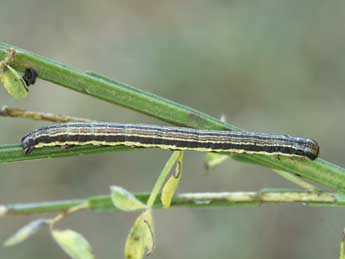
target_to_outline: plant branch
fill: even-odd
[[[345,195],[331,192],[315,192],[301,191],[282,189],[265,189],[258,192],[222,192],[214,193],[210,192],[202,193],[189,193],[179,194],[174,197],[171,204],[172,207],[187,207],[198,208],[205,207],[209,208],[220,207],[256,207],[262,204],[285,203],[298,203],[311,206],[336,207],[345,207]],[[96,211],[106,211],[110,210],[114,211],[119,210],[113,204],[110,196],[96,196],[85,199],[40,202],[34,203],[19,203],[3,205],[0,206],[0,216],[36,214],[41,213],[63,212],[75,207],[82,205],[84,209],[88,209]],[[147,193],[143,194],[135,194],[136,197],[144,203],[147,203],[150,194]],[[154,208],[163,208],[159,198],[154,202]]]
[[[124,151],[137,150],[126,146],[105,146],[99,147],[92,145],[75,146],[70,148],[52,147],[42,149],[38,149],[33,152],[29,155],[25,155],[23,152],[23,149],[21,145],[0,145],[0,163],[9,162],[21,161],[26,160],[31,160],[51,158],[66,157],[82,155],[89,154],[95,154],[104,152],[117,151]]]
[[[76,122],[91,122],[92,120],[81,118],[69,116],[53,114],[51,113],[32,111],[16,108],[11,108],[6,106],[2,106],[0,110],[0,116],[6,117],[25,118],[25,119],[40,120],[48,121],[57,123]]]
[[[16,49],[16,59],[12,66],[19,71],[23,71],[27,68],[32,68],[36,70],[40,78],[79,92],[146,114],[177,125],[203,129],[218,129],[241,130],[241,129],[228,123],[223,122],[213,117],[196,110],[122,83],[111,80],[91,72],[82,72],[67,66],[37,55],[30,52],[4,43],[0,43],[0,59],[4,59],[7,53],[7,49],[12,47]],[[281,170],[296,174],[308,179],[325,185],[340,191],[345,191],[345,169],[321,159],[313,161],[305,159],[282,157],[278,158],[272,156],[240,154],[233,154],[233,158],[244,162],[248,162],[262,165],[267,167]],[[77,152],[73,152],[74,148],[70,150],[63,150],[54,148],[40,151],[34,151],[32,155],[28,156],[19,153],[19,146],[0,146],[0,162],[15,161],[42,158],[65,156],[103,152],[113,150],[123,150],[123,147],[119,148],[99,147],[76,147]]]

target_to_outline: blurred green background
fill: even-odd
[[[105,1],[2,0],[0,7],[0,40],[18,46],[83,70],[92,70],[219,117],[224,113],[229,122],[249,130],[305,136],[317,139],[321,147],[321,157],[344,166],[345,55],[345,2],[340,0],[322,1],[273,0],[261,1]],[[157,235],[156,250],[150,258],[337,258],[341,233],[345,225],[345,210],[337,208],[308,208],[301,205],[264,205],[260,208],[176,209],[155,211],[155,224]],[[116,184],[136,192],[149,191],[171,152],[153,149],[140,151],[4,164],[0,165],[1,203],[22,202],[76,198],[109,193],[109,185]],[[12,100],[2,87],[0,91],[0,104],[30,109],[90,118],[105,121],[149,123],[163,124],[146,116],[76,93],[40,80],[31,89],[30,97],[20,101]],[[204,153],[188,152],[185,158],[184,177],[178,192],[215,191],[247,191],[270,187],[296,187],[277,176],[268,169],[229,160],[206,175],[203,168]],[[83,212],[71,217],[58,226],[72,228],[84,234],[94,247],[97,258],[122,258],[125,239],[135,217],[135,213],[99,213]],[[0,258],[68,258],[57,246],[46,231],[41,232],[15,248],[0,248]],[[20,119],[0,118],[0,144],[17,143],[25,133],[47,123]],[[36,217],[5,217],[0,220],[0,242],[4,240],[21,226]]]

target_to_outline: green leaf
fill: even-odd
[[[39,231],[42,227],[46,226],[49,222],[49,220],[45,219],[38,219],[36,220],[31,222],[18,230],[17,232],[4,242],[4,246],[12,246],[20,243],[24,241]]]
[[[126,211],[130,211],[144,209],[146,208],[146,205],[139,200],[131,193],[125,189],[119,186],[112,186],[110,187],[111,191],[111,198],[114,205],[116,207],[122,210]]]
[[[71,258],[76,259],[93,259],[94,257],[91,246],[90,245],[86,239],[80,234],[72,230],[66,229],[68,230],[52,230],[52,235],[55,240],[59,245]]]
[[[126,242],[125,249],[125,259],[140,259],[144,257],[146,250],[146,255],[151,254],[154,247],[154,239],[153,222],[152,213],[150,209],[142,213],[137,219],[133,225],[130,231]]]
[[[8,93],[13,97],[17,99],[25,98],[28,94],[28,88],[25,82],[22,78],[16,71],[15,69],[8,65],[5,65],[3,72],[0,75],[0,79]]]
[[[206,154],[205,166],[207,170],[208,170],[215,167],[219,165],[229,158],[229,155],[218,153],[214,153],[210,152]]]

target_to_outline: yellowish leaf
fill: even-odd
[[[5,65],[3,70],[1,74],[0,75],[0,79],[8,93],[13,97],[17,99],[25,98],[28,94],[28,88],[25,82],[22,78],[16,71],[15,69],[8,65]]]
[[[164,208],[169,208],[172,200],[177,188],[180,181],[180,178],[176,178],[172,175],[165,184],[162,190],[161,199],[162,204]]]
[[[152,214],[151,210],[147,210],[141,214],[136,220],[131,229],[128,236],[125,247],[125,259],[141,259],[144,257],[145,253],[150,254],[154,247],[154,235]]]
[[[343,232],[341,241],[340,246],[340,254],[339,258],[341,259],[345,259],[345,249],[344,245],[345,237],[345,229]]]
[[[164,208],[169,208],[171,204],[171,202],[179,184],[180,180],[182,176],[183,156],[183,153],[182,151],[179,155],[176,166],[175,173],[175,174],[170,176],[170,177],[163,187],[161,197],[161,201]]]
[[[147,210],[142,214],[143,218],[143,221],[144,225],[143,229],[144,235],[144,242],[146,251],[146,255],[147,255],[151,254],[154,248],[154,233],[153,218],[151,210]]]
[[[72,230],[66,229],[68,230],[53,230],[52,233],[53,238],[54,238],[59,245],[71,258],[76,259],[94,259],[94,255],[93,255],[91,246],[90,245],[86,239],[80,234]]]

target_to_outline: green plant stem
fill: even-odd
[[[89,204],[87,200],[83,203],[79,203],[75,206],[67,208],[66,210],[60,211],[60,214],[59,214],[50,220],[49,224],[50,229],[53,229],[56,225],[57,223],[61,221],[68,216],[69,216],[72,214],[74,214],[83,210],[89,209]]]
[[[339,259],[344,259],[345,257],[345,244],[344,246],[345,240],[345,230],[343,230],[340,244],[340,252]]]
[[[203,129],[218,129],[241,130],[241,129],[228,123],[223,122],[215,118],[196,110],[122,83],[111,80],[91,72],[85,73],[67,66],[29,52],[4,43],[0,43],[0,60],[6,57],[7,49],[11,47],[15,48],[17,52],[15,62],[11,65],[19,71],[23,71],[27,68],[32,68],[36,70],[40,78],[79,92],[104,100],[111,103],[123,106],[177,125]],[[345,169],[321,159],[313,161],[305,159],[293,159],[281,156],[280,158],[270,156],[241,154],[236,154],[231,157],[244,162],[249,162],[262,165],[267,167],[281,170],[300,175],[305,178],[325,185],[340,191],[345,191]],[[64,156],[59,149],[48,149],[47,152],[39,151],[40,155],[35,156],[35,150],[29,159],[25,154],[18,155],[18,146],[0,146],[0,163],[4,162],[53,157]],[[77,153],[69,150],[63,150],[70,155],[76,155],[88,153],[97,153],[112,150],[108,148],[100,147],[94,149],[92,148],[78,149]]]
[[[299,177],[295,175],[284,171],[278,170],[274,169],[276,170],[272,170],[275,172],[280,176],[289,181],[309,191],[317,191],[317,188],[313,185],[304,181]]]
[[[22,145],[0,145],[0,163],[9,162],[28,160],[42,159],[51,158],[66,157],[82,155],[87,154],[96,154],[101,152],[120,151],[124,151],[137,150],[132,148],[124,146],[108,146],[98,147],[91,145],[79,146],[67,148],[66,149],[59,147],[55,147],[40,149],[36,150],[29,155],[24,155]]]
[[[209,192],[203,193],[190,193],[178,194],[173,198],[171,207],[187,207],[198,208],[205,207],[209,208],[220,207],[256,207],[262,204],[283,203],[298,203],[310,206],[337,207],[345,207],[345,195],[331,192],[311,192],[281,189],[265,189],[258,192],[225,192],[213,193]],[[80,205],[85,205],[84,209],[88,209],[96,211],[117,211],[116,207],[114,207],[110,196],[96,196],[85,199],[40,202],[34,203],[14,204],[0,205],[0,216],[36,214],[41,213],[63,212]],[[138,199],[147,204],[150,194],[144,194],[134,194]],[[163,208],[159,198],[154,201],[154,208]]]
[[[17,70],[22,72],[27,68],[31,68],[37,71],[39,78],[43,79],[78,92],[86,94],[106,101],[114,104],[123,106],[177,125],[185,125],[188,121],[188,126],[196,128],[215,128],[215,125],[218,129],[235,128],[229,124],[227,125],[217,119],[193,109],[179,104],[158,96],[130,86],[123,83],[111,80],[101,75],[91,72],[82,72],[68,66],[11,45],[0,43],[0,59],[4,59],[7,55],[7,48],[15,48],[16,54],[15,62],[10,65]]]
[[[160,191],[163,186],[166,179],[169,174],[169,173],[176,162],[179,156],[181,151],[175,151],[170,157],[166,163],[159,176],[155,183],[150,196],[147,202],[147,205],[150,209],[154,204],[156,199]]]

